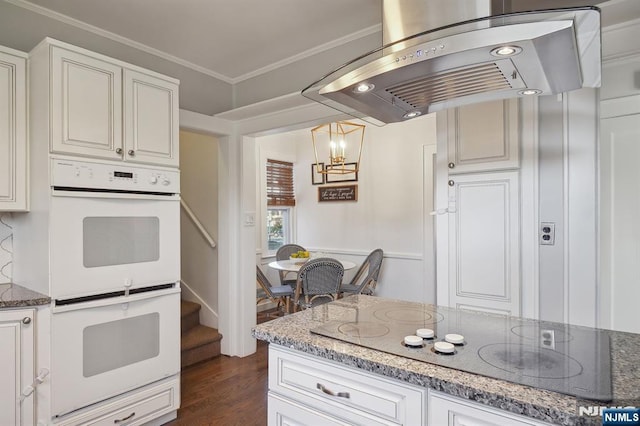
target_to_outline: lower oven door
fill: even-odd
[[[57,191],[51,199],[50,224],[50,280],[51,296],[55,299],[67,299],[96,294],[177,282],[180,278],[180,213],[179,198],[163,196],[137,196],[125,194],[81,194]]]
[[[57,307],[53,308],[51,327],[51,358],[52,414],[57,417],[136,388],[178,373],[180,369],[180,288],[172,288],[133,295]]]

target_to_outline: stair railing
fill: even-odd
[[[188,216],[204,238],[212,248],[215,248],[217,245],[215,241],[205,228],[197,217],[185,201],[181,198],[180,202],[182,207],[187,215]]]

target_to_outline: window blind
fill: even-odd
[[[266,181],[267,203],[268,206],[295,206],[295,201],[293,175],[293,163],[270,159],[267,159],[266,171],[267,175]]]

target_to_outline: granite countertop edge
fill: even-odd
[[[347,366],[352,367],[418,386],[428,388],[512,413],[547,422],[555,425],[568,426],[599,425],[599,419],[584,417],[579,417],[545,404],[535,404],[519,401],[502,394],[436,377],[418,373],[396,366],[363,358],[362,356],[346,354],[332,349],[324,348],[292,339],[277,336],[254,329],[252,333],[255,338],[302,352],[325,359]],[[549,394],[549,402],[553,400],[555,393],[536,389],[534,391]],[[505,386],[523,386],[502,381]],[[435,366],[435,368],[443,370],[453,370],[447,367]],[[501,382],[497,379],[485,378],[485,379]],[[460,373],[473,375],[470,373],[460,372]],[[413,362],[419,361],[406,360]]]
[[[407,383],[441,392],[509,412],[556,425],[567,426],[601,425],[601,417],[580,416],[577,408],[581,406],[606,406],[610,403],[587,400],[547,390],[541,389],[410,359],[390,354],[310,333],[310,330],[322,324],[311,309],[280,318],[258,325],[252,329],[252,334],[255,338],[351,367]],[[615,354],[611,354],[618,365],[612,373],[618,375],[618,369],[628,371],[625,366],[629,359],[621,359]],[[625,333],[617,332],[610,332],[611,337],[624,337]],[[366,299],[360,299],[362,303],[368,303]],[[614,394],[618,394],[614,383]]]
[[[0,285],[0,309],[7,308],[26,307],[48,305],[51,301],[50,297],[35,291],[29,289],[14,283],[4,283]]]

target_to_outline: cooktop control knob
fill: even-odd
[[[424,328],[416,330],[416,335],[424,339],[430,339],[434,338],[435,335],[433,330],[431,329]]]
[[[448,354],[454,353],[455,349],[453,344],[445,342],[435,342],[434,345],[434,350],[441,353]]]
[[[163,177],[162,184],[166,186],[170,184],[170,180],[169,179],[165,177],[164,179]]]
[[[456,345],[460,345],[464,343],[464,336],[457,334],[446,334],[445,337],[445,341],[452,344]]]
[[[149,180],[149,183],[151,184],[155,184],[159,181],[158,180],[156,176],[152,176]]]
[[[414,335],[411,335],[404,337],[404,343],[408,346],[422,346],[423,342],[422,338]]]

